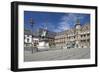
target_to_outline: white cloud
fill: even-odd
[[[74,27],[75,24],[77,19],[83,19],[84,17],[84,15],[82,14],[77,14],[71,13],[67,14],[63,16],[60,18],[60,23],[59,21],[57,25],[59,26],[53,26],[55,25],[49,22],[46,24],[47,23],[42,23],[41,27],[44,28],[46,26],[47,26],[47,30],[48,29],[55,32],[59,32],[70,29],[70,28]]]
[[[55,30],[60,31],[67,30],[74,26],[77,19],[83,19],[83,16],[81,16],[78,14],[68,13],[70,14],[65,15],[61,17],[61,21],[57,27],[57,29]]]

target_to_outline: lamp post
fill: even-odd
[[[32,16],[29,20],[29,22],[31,25],[31,29],[32,41],[33,43],[33,27],[34,21],[33,23],[33,19]],[[33,46],[31,42],[31,45],[32,53],[33,55]]]

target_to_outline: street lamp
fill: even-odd
[[[31,25],[31,34],[33,39],[33,28],[33,26],[34,22],[32,16],[29,20],[29,22]],[[33,46],[31,42],[31,45],[32,53],[33,55]],[[32,43],[33,41],[34,40],[32,39]]]

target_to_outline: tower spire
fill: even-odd
[[[76,24],[80,24],[80,22],[79,17],[76,21]]]
[[[80,28],[81,24],[80,25],[80,20],[81,19],[77,18],[75,26],[76,28]]]

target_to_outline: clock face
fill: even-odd
[[[77,24],[76,29],[79,29],[80,27],[80,25],[78,25]]]

